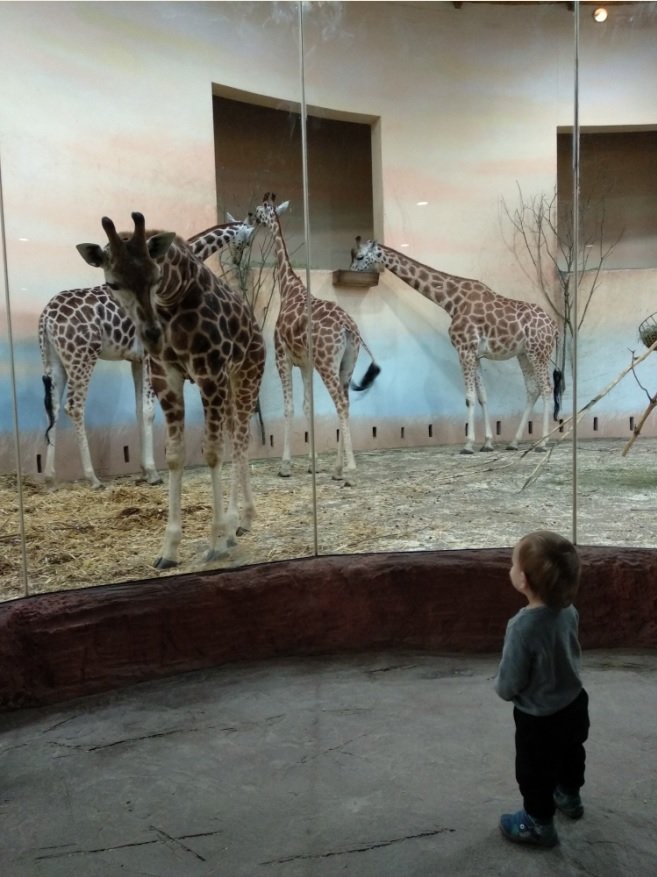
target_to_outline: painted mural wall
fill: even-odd
[[[3,3],[0,8],[0,123],[8,304],[0,312],[2,472],[14,471],[9,322],[11,316],[19,430],[25,471],[36,474],[45,448],[41,372],[35,331],[40,310],[57,290],[98,284],[103,279],[80,259],[74,245],[83,241],[105,242],[99,219],[107,214],[121,227],[129,227],[131,210],[144,212],[148,224],[188,236],[217,222],[212,89],[227,88],[285,106],[301,102],[345,118],[373,118],[373,186],[375,233],[386,244],[443,271],[479,279],[504,295],[544,303],[505,243],[500,199],[513,200],[519,182],[525,192],[551,192],[556,182],[556,131],[574,125],[574,20],[564,4],[377,3],[305,3],[302,23],[296,3]],[[313,293],[336,300],[356,318],[383,371],[373,391],[354,400],[352,414],[362,447],[368,445],[371,423],[437,424],[433,441],[461,443],[465,416],[461,374],[446,332],[450,321],[444,312],[387,273],[368,291],[334,288],[328,271],[310,276]],[[649,3],[605,32],[582,15],[580,71],[580,124],[592,127],[657,126],[657,95],[644,84],[657,76],[655,4]],[[604,273],[579,337],[579,399],[586,402],[628,364],[640,321],[655,310],[656,267]],[[87,418],[105,473],[135,470],[136,454],[126,463],[121,449],[134,441],[133,396],[128,367],[104,362],[93,378]],[[484,362],[493,413],[509,435],[524,403],[524,388],[516,362]],[[599,434],[626,435],[628,418],[644,409],[645,395],[636,383],[625,381],[596,408]],[[263,447],[254,441],[254,455],[278,455],[282,414],[280,386],[270,357],[261,399],[263,416],[275,441]],[[318,422],[328,424],[318,449],[334,445],[332,406],[319,382],[315,401]],[[61,448],[63,474],[74,477],[79,470],[70,427]],[[254,168],[254,188],[276,189],[267,167]],[[638,368],[646,385],[656,381],[650,360]],[[199,406],[190,387],[189,420],[200,422]],[[572,408],[572,380],[568,380],[564,415]],[[228,207],[239,216],[255,205],[237,204]],[[200,461],[200,447],[191,443],[190,460]],[[303,451],[303,421],[295,450]],[[270,344],[274,315],[264,330]],[[157,462],[162,465],[161,423]],[[426,440],[419,426],[414,442]],[[587,420],[581,430],[594,434]]]

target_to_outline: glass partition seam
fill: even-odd
[[[307,338],[310,367],[309,392],[309,435],[312,460],[312,474],[313,544],[315,557],[319,554],[318,547],[316,467],[315,434],[315,416],[313,384],[314,380],[314,356],[312,330],[311,283],[310,267],[312,263],[309,214],[309,199],[307,145],[307,116],[305,84],[303,0],[299,0],[298,5],[300,71],[301,93],[300,118],[302,157],[302,179],[304,222],[304,234],[306,245],[307,325],[308,327]]]
[[[573,6],[574,24],[574,113],[572,153],[573,219],[573,248],[574,252],[573,305],[574,320],[573,327],[572,373],[573,377],[572,404],[573,429],[572,438],[572,541],[577,544],[577,478],[578,395],[577,391],[578,371],[577,367],[578,357],[578,329],[579,245],[579,202],[580,164],[579,147],[580,143],[579,120],[579,75],[580,7],[579,0]]]
[[[25,596],[28,596],[29,588],[28,584],[26,538],[25,530],[22,473],[22,465],[16,384],[15,361],[9,291],[8,258],[7,249],[2,172],[2,158],[0,154],[0,233],[3,257],[3,262],[5,293],[5,303],[7,318],[7,331],[10,360],[10,375],[16,463],[18,512],[19,518],[19,531],[21,538],[22,576]]]

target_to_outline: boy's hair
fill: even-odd
[[[554,532],[546,530],[541,530],[528,533],[518,543],[518,563],[525,575],[532,591],[548,606],[555,608],[564,608],[572,603],[579,588],[580,574],[580,559],[574,545],[567,539]]]

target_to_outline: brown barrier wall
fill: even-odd
[[[508,581],[510,549],[476,550],[321,557],[252,566],[236,570],[188,575],[20,599],[0,606],[0,707],[10,708],[56,702],[145,680],[234,661],[390,648],[424,649],[437,652],[499,652],[508,618],[524,604]],[[657,648],[657,549],[582,547],[583,579],[578,601],[583,648]]]

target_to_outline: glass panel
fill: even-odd
[[[26,592],[26,580],[25,557],[23,549],[25,542],[23,507],[24,495],[33,485],[23,484],[19,474],[21,469],[17,459],[17,441],[15,377],[16,372],[11,312],[7,292],[5,219],[2,195],[2,169],[0,165],[0,266],[2,270],[2,290],[0,300],[0,452],[4,463],[0,479],[0,601],[24,596]]]
[[[580,4],[580,209],[579,213],[580,263],[578,364],[579,410],[585,409],[578,430],[578,540],[583,543],[655,547],[657,543],[654,526],[657,438],[657,421],[651,412],[657,387],[657,357],[647,349],[657,338],[657,128],[655,96],[644,85],[657,77],[657,2],[603,5]],[[559,146],[567,152],[567,142]]]
[[[289,248],[300,265],[304,265],[300,119],[299,6],[286,3],[32,3],[1,5],[2,146],[10,301],[14,315],[21,441],[26,477],[34,487],[26,507],[30,589],[32,593],[155,576],[154,558],[175,559],[175,527],[163,547],[168,503],[167,486],[138,482],[141,466],[131,366],[125,361],[133,327],[121,323],[124,335],[112,346],[93,340],[99,324],[98,298],[110,318],[114,300],[107,288],[60,297],[50,311],[49,329],[65,316],[68,323],[60,345],[80,366],[83,344],[97,344],[85,357],[76,409],[85,412],[89,452],[85,466],[72,420],[76,406],[56,408],[63,381],[54,353],[46,369],[58,427],[44,437],[50,418],[45,410],[38,333],[39,314],[59,291],[97,287],[105,281],[102,270],[84,262],[75,245],[88,241],[104,247],[110,235],[100,225],[104,215],[131,236],[136,228],[130,213],[141,210],[149,228],[175,231],[206,256],[217,240],[194,237],[232,214],[242,221],[269,189],[291,199]],[[182,533],[176,571],[247,563],[314,553],[312,482],[303,469],[295,482],[276,478],[282,443],[283,400],[273,354],[272,256],[266,270],[260,271],[267,234],[259,230],[239,274],[232,262],[236,249],[227,247],[209,263],[241,296],[246,293],[264,330],[268,357],[259,394],[259,414],[250,419],[251,482],[257,516],[251,529],[223,556],[204,562],[212,516],[212,490],[203,454],[203,418],[198,387],[215,397],[202,378],[202,360],[184,386],[187,466],[182,483]],[[2,473],[10,481],[15,470],[7,395],[7,373],[3,370]],[[261,111],[251,141],[244,140],[245,126],[225,109],[227,98],[244,101]],[[219,325],[244,351],[250,343],[236,304],[230,303]],[[166,481],[165,422],[158,403],[154,429],[154,464]],[[199,310],[191,307],[180,323],[180,343],[186,351]],[[149,286],[142,255],[138,284],[119,272],[116,285]],[[306,426],[292,435],[295,454],[307,450]],[[257,371],[256,365],[243,379],[239,408],[249,405],[245,392]],[[223,345],[208,367],[213,375],[228,354]],[[87,262],[98,261],[98,250],[84,248]],[[163,248],[178,246],[163,237],[153,241]],[[57,489],[48,491],[45,475],[56,479]],[[231,467],[225,466],[224,489],[227,494]],[[55,472],[49,469],[56,434]],[[273,130],[270,111],[283,119]],[[94,365],[87,399],[85,377]],[[157,350],[157,334],[150,336],[152,350]],[[17,525],[7,518],[7,534]],[[125,251],[118,241],[113,254]],[[168,407],[176,400],[165,393]]]
[[[331,211],[337,192],[334,167],[317,159],[310,183],[312,248],[331,253],[331,263],[313,262],[312,293],[341,306],[345,322],[356,321],[362,347],[353,376],[359,383],[373,358],[382,371],[368,390],[351,392],[350,429],[358,471],[345,491],[330,480],[331,453],[319,455],[317,515],[320,552],[434,549],[509,545],[530,528],[545,527],[572,532],[572,443],[553,421],[552,375],[560,349],[554,341],[560,311],[556,237],[557,131],[574,123],[574,18],[569,4],[387,3],[304,4],[304,86],[310,114],[370,128],[371,176],[360,183],[357,200],[343,217]],[[325,392],[318,390],[316,431],[336,448],[338,417]],[[571,361],[565,367],[566,386],[558,418],[569,416],[572,403]],[[347,135],[334,146],[345,169],[353,159],[352,139]],[[549,432],[551,453],[534,453]],[[353,265],[348,251],[358,234],[361,239]],[[309,166],[320,149],[309,142]],[[484,384],[477,385],[479,362]],[[469,408],[463,402],[467,380]],[[363,163],[356,174],[368,174]]]

